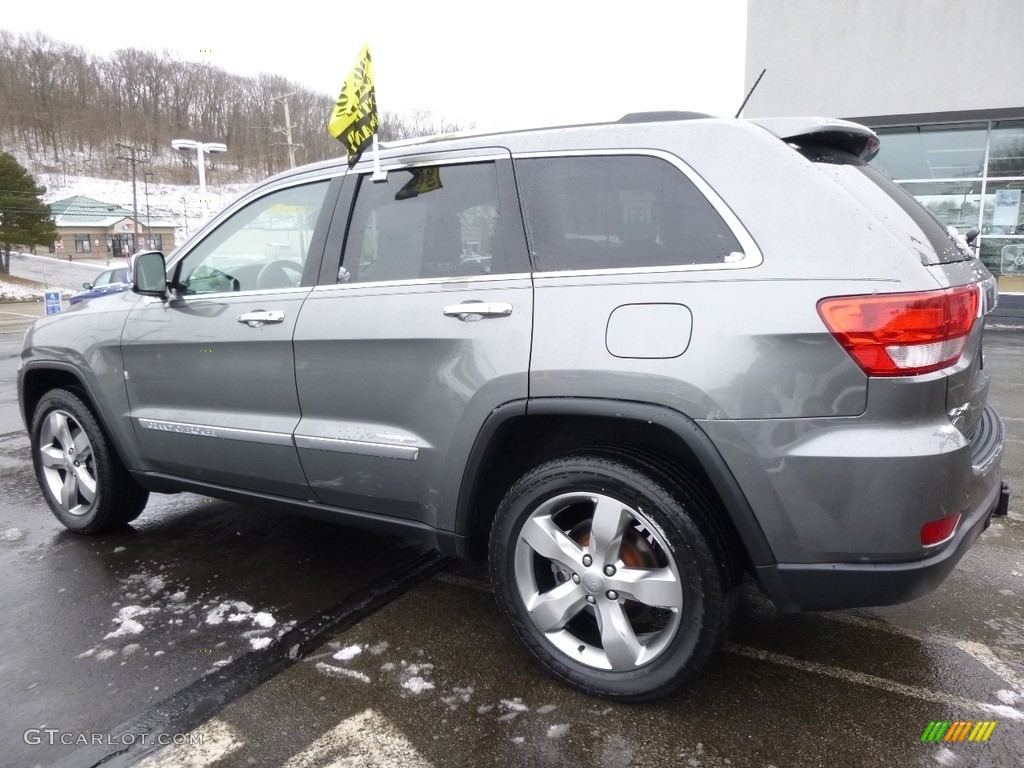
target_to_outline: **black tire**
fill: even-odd
[[[146,505],[148,494],[130,476],[91,410],[76,392],[65,389],[54,389],[44,394],[34,411],[30,435],[33,463],[37,479],[46,500],[57,519],[70,530],[85,534],[96,534],[125,525],[139,516]]]
[[[521,641],[551,676],[585,693],[622,701],[646,701],[670,695],[693,678],[724,640],[731,615],[734,593],[726,542],[712,533],[713,507],[699,485],[663,480],[653,467],[595,455],[576,455],[549,460],[517,480],[500,504],[490,537],[489,568],[499,606]]]

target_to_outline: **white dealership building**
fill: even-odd
[[[882,149],[873,163],[924,203],[942,220],[963,232],[978,227],[980,255],[1005,288],[1024,289],[1024,217],[1021,204],[1024,179],[1024,0],[975,0],[971,3],[931,0],[748,0],[746,63],[746,82],[749,89],[763,70],[768,70],[744,109],[744,117],[814,114],[848,118],[872,127],[882,138]]]

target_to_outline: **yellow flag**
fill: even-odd
[[[372,137],[377,131],[378,119],[371,59],[368,45],[364,45],[360,52],[355,65],[345,82],[327,125],[328,133],[346,145],[349,167],[354,166],[363,150],[372,142]]]
[[[435,167],[415,168],[410,179],[395,195],[395,200],[402,200],[412,198],[424,193],[442,188],[439,168]]]

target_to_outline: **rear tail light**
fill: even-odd
[[[869,376],[908,376],[939,370],[957,362],[965,349],[969,335],[979,314],[980,299],[978,286],[973,284],[950,289],[912,293],[834,297],[821,300],[818,304],[819,315],[833,335]]]
[[[920,534],[921,544],[925,547],[932,547],[943,543],[949,540],[954,534],[962,516],[962,513],[955,513],[955,514],[926,523],[922,526]]]

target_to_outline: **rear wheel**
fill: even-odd
[[[667,695],[693,677],[722,640],[730,613],[731,581],[719,541],[705,533],[712,507],[697,487],[674,487],[647,466],[643,470],[623,461],[593,456],[573,456],[545,462],[521,478],[502,500],[490,539],[490,570],[499,603],[520,639],[551,675],[583,691],[616,699],[639,701]]]
[[[66,528],[82,533],[99,533],[125,524],[139,517],[148,499],[148,493],[131,478],[90,409],[76,393],[65,389],[54,389],[43,396],[35,409],[31,432],[31,447],[36,476],[45,498],[54,514]]]

